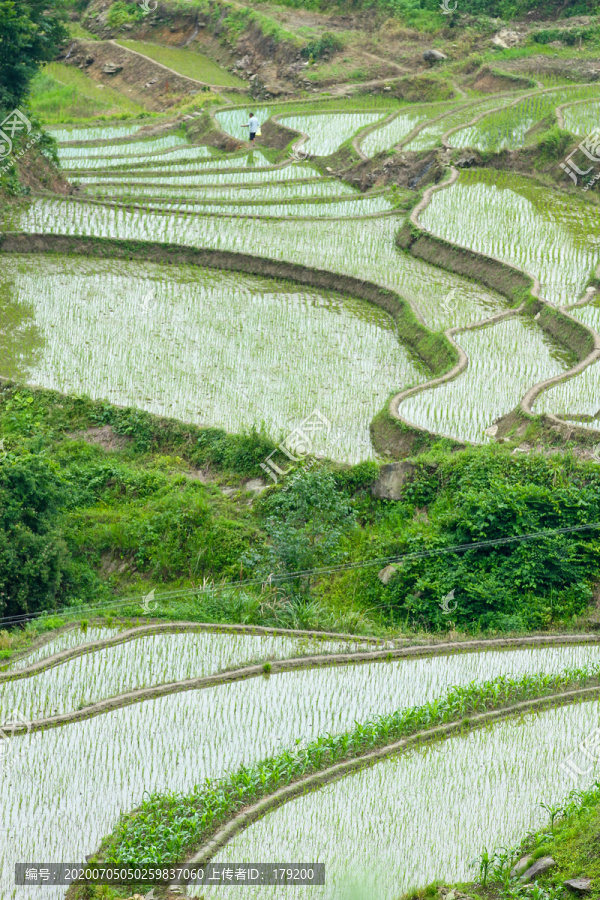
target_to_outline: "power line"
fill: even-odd
[[[457,554],[480,549],[502,546],[508,544],[586,531],[600,528],[600,521],[581,525],[535,532],[526,534],[436,548],[390,557],[379,558],[298,571],[289,573],[273,574],[266,579],[262,578],[247,579],[216,585],[204,585],[199,588],[187,588],[162,592],[152,591],[153,601],[165,601],[188,595],[207,593],[218,595],[227,591],[283,583],[307,577],[326,575],[346,571],[397,564],[448,554]],[[122,597],[122,598],[95,605],[66,606],[50,611],[44,611],[23,615],[0,618],[0,625],[15,625],[30,621],[48,614],[73,613],[80,611],[90,612],[135,604],[140,604],[143,608],[143,601],[150,595],[136,596]]]

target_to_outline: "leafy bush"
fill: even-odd
[[[26,96],[31,81],[43,63],[52,60],[61,44],[68,39],[68,32],[63,21],[62,3],[58,0],[0,0],[0,112],[4,110],[9,112],[20,105]]]
[[[419,554],[418,558],[403,560],[385,587],[373,573],[362,575],[364,593],[368,603],[385,609],[391,618],[430,629],[446,629],[450,620],[466,629],[518,630],[545,627],[552,623],[568,621],[587,607],[600,572],[600,543],[594,530],[527,539],[521,536],[551,530],[566,528],[600,520],[600,474],[594,465],[578,468],[568,461],[552,460],[539,456],[520,461],[495,449],[477,449],[428,464],[424,459],[413,482],[406,487],[404,505],[393,504],[377,523],[378,540],[370,542],[369,554],[377,558]],[[446,548],[483,542],[487,545],[460,552],[447,552]],[[440,605],[447,594],[452,594],[448,605],[452,615]],[[494,546],[490,541],[504,541]]]
[[[56,525],[59,508],[64,498],[64,488],[56,467],[43,458],[29,455],[18,459],[6,458],[0,462],[0,614],[5,617],[55,608],[69,564],[69,553]]]
[[[289,580],[284,577],[282,582],[292,595],[309,594],[311,578],[291,578],[293,574],[336,563],[342,556],[341,543],[354,523],[354,516],[346,496],[337,490],[334,476],[319,469],[305,473],[291,481],[290,485],[273,493],[264,500],[261,512],[265,518],[264,527],[269,543],[263,554],[252,559],[262,577],[267,578],[271,575],[290,576]]]
[[[331,55],[343,49],[344,45],[340,38],[329,32],[324,32],[319,38],[309,42],[302,50],[300,55],[305,59],[309,59],[318,60],[325,56]]]
[[[137,3],[126,2],[126,0],[118,0],[110,6],[107,16],[107,23],[110,28],[118,29],[127,24],[133,24],[143,19],[143,12]]]

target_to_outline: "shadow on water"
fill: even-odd
[[[7,281],[0,281],[0,375],[19,381],[25,381],[29,379],[31,371],[40,361],[46,341],[42,333],[35,323],[34,304],[20,302],[14,285]]]

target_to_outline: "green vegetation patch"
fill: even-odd
[[[118,40],[120,45],[149,57],[186,77],[212,85],[234,87],[243,87],[245,83],[240,78],[229,73],[206,56],[195,50],[188,50],[146,42],[131,40]]]

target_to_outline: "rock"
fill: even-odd
[[[251,491],[255,493],[262,493],[269,486],[260,478],[252,479],[245,483],[245,488],[247,491]]]
[[[456,162],[456,166],[460,168],[467,168],[473,166],[476,162],[475,156],[470,156],[468,157],[463,157]]]
[[[516,32],[507,29],[503,29],[490,40],[492,44],[503,49],[508,49],[517,45],[521,41],[521,36]]]
[[[413,478],[417,468],[411,462],[398,462],[381,466],[379,478],[373,484],[371,488],[372,496],[382,499],[386,499],[399,500],[402,495],[402,489],[405,483]]]
[[[108,62],[104,65],[102,70],[104,74],[116,74],[122,70],[123,66],[121,66],[111,62]]]
[[[556,864],[552,857],[542,857],[534,862],[522,875],[520,879],[523,882],[529,882],[534,880],[539,876],[545,873],[555,866]]]
[[[498,425],[495,424],[490,426],[485,430],[485,434],[491,437],[495,436],[498,430]]]
[[[327,172],[332,173],[333,171],[333,169],[331,167],[327,166],[326,169]]]
[[[438,50],[428,49],[423,52],[423,59],[428,62],[438,62],[446,60],[448,58],[445,54]]]
[[[563,882],[563,886],[577,893],[589,893],[591,889],[592,878],[583,877],[581,878],[571,879]]]
[[[392,89],[391,86],[386,85],[383,89],[386,92],[391,92]]]
[[[378,577],[381,582],[385,585],[387,585],[396,571],[396,566],[390,564],[378,572]]]
[[[515,865],[512,869],[510,873],[511,877],[517,877],[522,875],[529,867],[532,861],[532,857],[530,854],[521,858]]]

